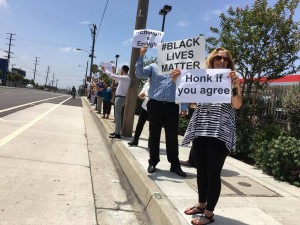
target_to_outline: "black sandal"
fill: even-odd
[[[204,214],[201,215],[197,218],[194,220],[194,219],[191,221],[196,221],[196,223],[190,222],[194,225],[204,225],[209,224],[214,222],[213,216],[215,215],[213,213],[212,216],[209,217]],[[207,223],[203,223],[200,221],[202,217],[203,218],[204,218],[208,220],[208,221]]]
[[[202,214],[204,213],[205,208],[200,208],[200,207],[196,205],[192,207],[185,210],[184,213],[187,215]],[[193,210],[196,209],[193,213],[187,213],[187,211]]]

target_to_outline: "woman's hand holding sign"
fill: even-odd
[[[233,108],[238,109],[240,108],[242,104],[242,100],[241,89],[239,77],[237,76],[235,71],[231,71],[229,74],[229,77],[231,77],[232,87],[232,104]]]
[[[233,87],[237,87],[240,86],[240,81],[238,76],[237,76],[235,71],[231,71],[229,74],[230,78],[231,76],[232,82]]]

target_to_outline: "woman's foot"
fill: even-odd
[[[184,212],[186,215],[203,214],[205,210],[205,206],[204,205],[200,205],[198,204],[194,206],[186,209]]]
[[[213,214],[210,216],[208,216],[204,214],[199,217],[193,218],[191,222],[194,225],[204,225],[209,224],[213,222],[214,222],[213,216],[215,215]]]

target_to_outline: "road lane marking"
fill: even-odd
[[[21,105],[9,108],[2,110],[0,110],[0,113],[11,110],[26,106],[41,102],[46,101],[57,98],[64,97],[66,96],[62,95],[60,96],[54,97],[46,99],[33,102],[28,103]]]
[[[25,123],[29,121],[25,121],[11,120],[7,120],[0,118],[0,121],[4,122],[13,123]]]
[[[48,110],[42,114],[18,129],[0,140],[0,148],[12,140],[25,131],[36,123],[51,112],[60,106],[65,102],[71,98],[72,97],[70,97],[56,105]]]

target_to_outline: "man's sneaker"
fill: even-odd
[[[121,135],[119,134],[113,134],[115,135],[111,135],[108,137],[112,138],[121,139]]]

